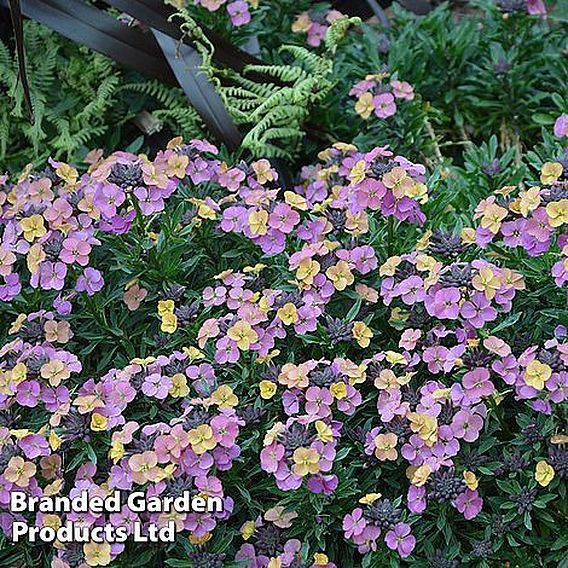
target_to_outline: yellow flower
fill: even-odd
[[[548,486],[554,477],[555,476],[555,472],[554,468],[545,461],[542,460],[537,463],[535,473],[535,479],[540,485],[544,487]]]
[[[468,471],[467,470],[462,473],[467,486],[470,490],[475,491],[478,487],[479,482],[474,472]]]
[[[400,256],[393,256],[388,259],[384,264],[380,266],[379,271],[380,276],[391,276],[395,275],[396,267],[400,264],[402,260]]]
[[[357,184],[361,182],[365,179],[366,175],[367,163],[363,160],[359,160],[351,170],[348,176],[350,180],[352,185]]]
[[[473,287],[478,290],[484,292],[486,299],[491,300],[496,296],[496,292],[501,288],[502,283],[500,279],[495,275],[490,267],[484,267],[479,269],[478,273],[472,280]]]
[[[411,480],[412,484],[418,487],[424,486],[432,472],[432,467],[428,464],[423,464],[416,469],[413,473]]]
[[[336,382],[331,385],[329,390],[333,397],[339,400],[344,399],[347,395],[347,388],[345,382]]]
[[[490,203],[484,210],[481,220],[481,224],[482,228],[487,229],[492,233],[495,234],[500,230],[502,220],[508,215],[508,210],[494,203]]]
[[[475,229],[467,227],[463,228],[460,235],[461,239],[461,242],[465,245],[471,244],[475,244],[476,242],[476,233]]]
[[[255,534],[256,530],[256,526],[254,521],[246,521],[241,527],[240,532],[242,536],[242,537],[245,541],[249,539]]]
[[[272,398],[275,394],[277,390],[277,386],[274,382],[267,380],[262,380],[259,384],[261,398],[268,400]]]
[[[293,33],[299,33],[301,32],[306,33],[310,28],[312,24],[308,12],[303,13],[298,15],[293,23],[291,28]]]
[[[544,387],[547,380],[551,377],[552,371],[551,367],[535,359],[535,360],[529,362],[525,370],[524,378],[526,384],[538,390],[542,390]]]
[[[43,522],[43,526],[46,527],[50,527],[57,531],[61,526],[62,524],[61,520],[59,516],[54,514],[46,514],[48,515],[44,515],[42,520]]]
[[[393,461],[397,459],[398,455],[396,448],[398,441],[398,436],[393,433],[388,433],[386,434],[379,434],[374,438],[375,450],[375,456],[382,461],[388,460],[389,461]]]
[[[26,379],[27,375],[27,366],[23,363],[17,363],[11,371],[11,376],[10,380],[16,385],[18,385]],[[48,377],[43,377],[46,378]]]
[[[412,431],[418,434],[421,439],[430,447],[437,441],[438,429],[437,419],[429,415],[416,412],[411,412],[406,416],[410,421],[410,426]]]
[[[294,465],[292,467],[294,474],[298,476],[303,477],[309,474],[313,475],[319,472],[319,467],[320,455],[315,449],[311,448],[299,447],[294,451],[293,456]]]
[[[332,282],[336,290],[341,291],[354,282],[354,277],[347,262],[340,260],[336,265],[329,267],[326,271],[326,275]]]
[[[111,563],[111,545],[106,542],[97,543],[95,542],[90,542],[83,545],[83,550],[86,563],[90,566],[105,566]]]
[[[185,397],[189,394],[190,390],[187,383],[187,377],[181,373],[177,373],[172,376],[172,385],[170,389],[169,388],[169,393],[172,397],[177,398]]]
[[[317,438],[324,442],[332,442],[334,438],[333,436],[332,429],[324,422],[320,420],[315,421],[315,425],[317,432]]]
[[[563,172],[563,167],[561,163],[555,162],[547,162],[543,164],[541,171],[540,178],[541,183],[549,185],[555,182],[559,179]]]
[[[312,259],[305,259],[300,262],[296,271],[296,278],[300,281],[309,286],[313,284],[314,277],[319,273],[320,269],[320,264],[316,261]]]
[[[280,320],[286,325],[293,324],[297,322],[299,318],[296,307],[293,303],[289,302],[282,307],[277,311],[277,315]]]
[[[201,536],[197,536],[192,534],[188,537],[188,539],[191,544],[198,545],[202,545],[208,542],[212,538],[212,534],[211,532],[207,532]]]
[[[20,225],[23,230],[24,234],[24,238],[29,242],[33,242],[37,238],[39,238],[46,234],[47,231],[44,225],[44,220],[42,216],[38,214],[34,214],[27,218],[25,218],[20,221]]]
[[[173,300],[169,299],[167,300],[160,300],[158,303],[158,315],[161,317],[165,315],[166,314],[173,314],[175,309],[175,304]]]
[[[203,424],[189,431],[188,438],[194,453],[200,455],[211,449],[215,448],[217,444],[213,436],[213,429],[207,424]]]
[[[382,494],[380,493],[369,493],[359,499],[359,503],[366,505],[369,505],[381,498]]]
[[[263,210],[254,210],[249,214],[248,219],[250,230],[253,235],[266,235],[268,230],[267,224],[269,216],[267,211]]]
[[[365,120],[369,118],[374,110],[373,96],[370,92],[366,92],[360,97],[355,105],[355,109],[358,114]]]
[[[258,339],[258,335],[249,323],[243,320],[241,320],[228,329],[227,335],[229,338],[236,342],[238,348],[243,351],[249,350],[251,344],[256,342]]]
[[[360,347],[364,348],[368,347],[373,336],[374,335],[372,331],[364,322],[360,321],[356,321],[353,325],[352,330],[353,337],[355,338]]]
[[[251,164],[252,168],[256,175],[258,182],[262,185],[269,181],[274,181],[275,177],[269,161],[265,159],[262,159]]]
[[[91,415],[91,421],[90,426],[91,430],[96,431],[103,431],[107,429],[108,421],[106,417],[96,412]]]
[[[212,394],[211,398],[214,404],[218,405],[219,409],[224,409],[231,408],[238,405],[238,397],[234,394],[233,390],[230,386],[226,385],[222,385]]]
[[[282,568],[282,562],[281,558],[277,557],[272,557],[274,558],[271,558],[267,566],[267,568]]]
[[[69,165],[64,163],[60,163],[56,169],[56,175],[61,179],[62,179],[71,185],[75,183],[78,177],[78,173],[76,169]]]
[[[162,316],[161,325],[161,331],[165,333],[174,333],[177,329],[178,324],[178,320],[176,315],[172,313],[166,313]]]
[[[48,380],[51,385],[56,387],[64,380],[68,379],[70,376],[70,371],[66,363],[58,359],[53,359],[41,366],[40,373],[43,378]]]
[[[540,187],[533,187],[528,190],[519,194],[520,201],[519,202],[519,210],[523,217],[527,217],[528,213],[536,209],[539,205],[541,201],[540,192]]]
[[[284,194],[285,202],[292,207],[302,211],[307,211],[308,207],[306,200],[303,196],[297,194],[291,191],[285,191]]]
[[[406,365],[407,361],[403,354],[388,350],[390,351],[386,351],[385,356],[386,360],[392,365],[396,365],[398,364],[402,365]]]
[[[189,164],[189,157],[183,154],[173,154],[168,157],[167,165],[165,170],[168,176],[174,176],[182,180],[186,175],[186,169]]]
[[[564,224],[568,223],[568,199],[563,199],[557,202],[550,202],[546,207],[546,211],[548,218],[549,224],[553,227],[559,227]]]
[[[314,556],[314,565],[315,567],[320,566],[325,566],[329,563],[329,559],[327,555],[322,553],[315,553]]]
[[[22,327],[27,318],[27,314],[19,314],[16,319],[12,323],[8,333],[11,334],[17,333]]]
[[[111,460],[116,464],[123,457],[125,453],[125,449],[123,443],[117,440],[113,441],[108,455]]]
[[[57,451],[61,445],[62,441],[60,437],[52,430],[49,435],[48,439],[50,447],[53,451]]]

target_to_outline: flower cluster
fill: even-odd
[[[225,0],[194,0],[194,4],[201,6],[212,12],[216,12],[224,5],[226,5],[226,10],[233,26],[238,27],[251,23],[251,17],[250,8],[258,8],[258,0],[233,0],[229,1]]]
[[[568,168],[568,154],[566,153],[556,161],[546,162],[542,165],[540,176],[540,186],[532,186],[525,190],[517,191],[516,186],[505,186],[481,202],[476,208],[474,218],[480,222],[473,235],[467,235],[480,246],[485,248],[491,243],[498,242],[508,249],[524,249],[528,255],[534,257],[543,255],[551,250],[561,250],[560,260],[554,264],[552,271],[556,284],[560,287],[568,281],[568,263],[566,259],[568,252],[568,234],[565,229],[568,224],[568,182],[566,175]]]
[[[292,25],[292,32],[297,33],[302,33],[307,35],[307,44],[316,48],[320,46],[326,35],[329,26],[336,20],[343,15],[337,10],[331,10],[324,12],[317,10],[303,12],[298,15]]]
[[[0,301],[11,301],[21,292],[24,273],[29,273],[29,283],[32,288],[61,291],[72,282],[76,290],[91,295],[102,289],[104,281],[101,271],[89,266],[93,248],[101,244],[96,232],[101,231],[120,235],[128,232],[137,216],[149,216],[163,211],[165,202],[177,188],[181,179],[189,175],[194,182],[205,181],[211,175],[209,165],[217,163],[206,156],[217,152],[215,147],[205,142],[195,140],[188,144],[161,152],[154,160],[124,152],[117,152],[93,164],[88,173],[81,176],[75,168],[65,163],[52,161],[43,173],[39,174],[26,170],[15,185],[9,184],[5,175],[0,178],[0,273],[3,283],[0,287]]]
[[[355,110],[363,119],[367,120],[373,113],[379,118],[384,119],[395,115],[397,111],[396,101],[401,100],[412,101],[415,96],[414,90],[408,82],[395,79],[387,80],[391,77],[389,73],[380,73],[382,74],[367,75],[364,80],[359,82],[350,90],[349,95],[356,98]]]

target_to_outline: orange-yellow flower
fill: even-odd
[[[319,273],[320,269],[320,264],[316,261],[312,259],[308,258],[300,262],[296,271],[296,278],[307,286],[311,286],[313,283],[314,277]]]
[[[238,397],[234,394],[233,390],[230,386],[226,385],[222,385],[212,394],[211,398],[214,404],[218,405],[219,408],[222,409],[232,408],[238,404]]]
[[[555,472],[554,468],[545,461],[542,460],[537,463],[535,473],[535,479],[540,485],[544,487],[548,486],[554,477],[555,476]]]
[[[249,323],[243,320],[241,320],[228,329],[227,335],[229,338],[236,342],[238,348],[243,351],[249,350],[251,344],[256,342],[258,339],[258,334]]]
[[[97,566],[105,566],[111,563],[111,545],[106,542],[90,542],[83,545],[83,550],[85,558],[85,562],[90,566],[96,567]]]
[[[341,291],[354,282],[354,277],[347,262],[341,260],[335,265],[330,267],[326,270],[326,274],[333,284],[336,290]]]
[[[216,447],[217,444],[214,438],[212,428],[207,424],[203,424],[189,431],[188,438],[194,453],[200,455]]]
[[[388,433],[386,434],[379,434],[374,438],[375,450],[375,456],[382,461],[393,461],[397,459],[398,453],[396,449],[398,438],[396,434],[392,433]]]
[[[293,458],[294,464],[292,468],[293,473],[298,476],[303,477],[309,474],[313,475],[319,472],[319,467],[320,455],[315,449],[311,448],[300,447],[295,450],[293,454]]]
[[[31,478],[36,474],[37,469],[35,464],[25,460],[19,456],[15,456],[10,459],[7,467],[3,475],[6,480],[20,487],[27,487]]]
[[[552,376],[552,370],[550,366],[535,359],[535,360],[529,362],[525,370],[524,378],[526,384],[538,390],[542,390],[544,388],[546,381]]]
[[[37,238],[39,238],[45,235],[47,231],[44,224],[44,220],[42,216],[38,214],[34,214],[27,218],[25,218],[20,221],[20,225],[24,233],[24,238],[29,242],[33,242]]]
[[[353,337],[355,338],[360,347],[364,348],[368,347],[373,336],[373,332],[364,322],[360,321],[356,321],[353,325],[352,330]]]
[[[296,307],[293,303],[289,302],[282,307],[277,311],[277,315],[280,320],[286,325],[290,325],[297,322],[299,318]]]

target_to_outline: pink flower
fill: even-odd
[[[345,516],[343,520],[343,527],[344,533],[346,538],[351,538],[352,536],[356,536],[361,535],[364,530],[366,526],[366,521],[363,516],[363,512],[361,508],[355,508],[352,513]]]
[[[373,102],[375,109],[375,113],[377,117],[382,118],[388,118],[396,113],[396,106],[394,96],[390,93],[384,93],[377,95],[373,98]]]
[[[394,528],[387,532],[385,536],[385,544],[392,550],[397,550],[399,554],[402,558],[408,557],[412,552],[416,543],[416,538],[411,533],[411,529],[409,525],[405,523],[399,522],[394,527]]]
[[[555,122],[553,132],[554,130],[554,135],[558,138],[563,138],[568,136],[568,114],[564,113],[557,118]]]
[[[453,504],[459,512],[463,514],[465,519],[470,520],[477,516],[483,507],[483,500],[479,495],[477,491],[467,489],[457,497]]]
[[[401,81],[395,80],[390,83],[393,88],[393,93],[396,98],[401,98],[409,101],[414,99],[414,92],[412,87],[407,81]]]
[[[234,26],[240,26],[248,24],[251,20],[248,3],[244,0],[238,0],[227,5],[227,11],[229,15]]]
[[[67,264],[72,264],[77,263],[85,267],[89,261],[89,255],[91,251],[91,246],[86,242],[72,237],[64,240],[62,245],[63,247],[60,253],[60,259]]]

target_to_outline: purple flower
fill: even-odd
[[[396,108],[395,100],[394,96],[390,93],[384,93],[377,95],[373,98],[373,102],[375,109],[375,113],[377,117],[382,118],[388,118],[396,113]]]
[[[437,291],[434,296],[428,295],[425,301],[425,307],[430,315],[442,319],[457,319],[458,317],[460,308],[459,303],[461,299],[461,294],[459,289],[455,287],[448,287]]]
[[[352,513],[345,516],[343,520],[343,528],[346,538],[350,538],[353,536],[357,536],[361,534],[364,530],[366,526],[366,521],[363,516],[363,512],[361,508],[355,508]]]
[[[490,372],[485,368],[475,368],[465,374],[462,380],[462,384],[465,390],[467,396],[472,403],[476,403],[480,401],[482,397],[490,396],[496,390],[493,384],[490,380]]]
[[[477,414],[474,414],[467,410],[460,410],[454,416],[451,424],[451,428],[456,438],[464,439],[465,441],[472,442],[476,440],[479,436],[479,433],[483,427],[483,418]]]
[[[91,296],[102,289],[104,285],[104,281],[102,275],[98,270],[91,267],[89,267],[84,270],[82,275],[78,279],[74,288],[78,291],[85,292],[90,296]]]
[[[426,508],[427,503],[426,500],[426,491],[424,487],[418,487],[410,484],[407,495],[408,505],[408,509],[413,513],[422,513]]]
[[[483,505],[483,500],[479,495],[477,491],[467,489],[457,497],[453,504],[459,512],[464,515],[465,519],[470,520],[477,516],[481,510]]]
[[[40,395],[41,390],[40,385],[37,381],[33,380],[27,380],[29,381],[24,381],[18,385],[17,389],[16,398],[17,403],[23,406],[31,407],[35,407],[37,405]]]
[[[392,550],[396,550],[402,558],[408,557],[412,552],[416,543],[416,538],[411,533],[411,529],[409,525],[405,523],[399,522],[394,527],[394,528],[387,532],[385,536],[385,544]]]
[[[568,136],[568,114],[564,113],[557,118],[555,122],[553,132],[554,130],[554,135],[558,138],[563,138]]]

